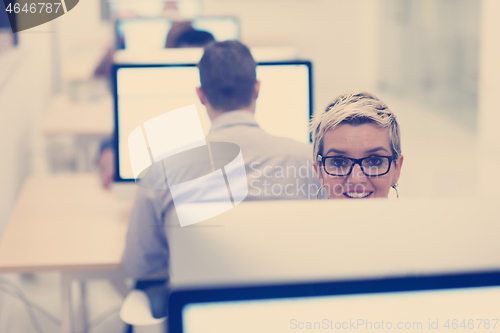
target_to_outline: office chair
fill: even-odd
[[[134,326],[134,332],[138,333],[138,331],[157,332],[164,332],[164,322],[167,317],[157,318],[153,317],[148,297],[144,291],[135,289],[129,292],[121,306],[120,315],[121,320],[125,323]]]

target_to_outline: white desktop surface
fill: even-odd
[[[42,125],[42,130],[45,135],[72,135],[89,136],[106,137],[111,135],[113,130],[113,101],[110,95],[95,101],[82,102],[72,101],[69,96],[61,95],[56,95],[50,102],[47,113]]]
[[[296,201],[244,202],[224,214],[183,229],[172,221],[167,228],[171,247],[173,282],[192,283],[239,282],[243,277],[264,281],[268,279],[309,279],[407,273],[445,272],[455,270],[500,268],[500,243],[498,239],[500,232],[498,198],[443,198],[401,200],[331,201]],[[0,240],[0,272],[14,272],[106,269],[119,270],[131,202],[117,199],[112,192],[101,189],[96,174],[30,177],[22,189],[9,222]]]
[[[209,220],[184,228],[173,226],[168,228],[171,253],[171,281],[174,288],[290,282],[437,273],[495,269],[500,268],[500,225],[498,221],[500,210],[498,198],[487,198],[419,199],[391,201],[383,199],[360,201],[286,201],[242,203],[231,210]]]
[[[105,190],[100,186],[98,176],[94,174],[65,175],[32,177],[27,179],[21,191],[13,212],[0,240],[0,273],[11,273],[53,271],[64,271],[121,270],[120,260],[123,249],[131,202],[117,200],[113,193]]]

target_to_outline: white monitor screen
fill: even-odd
[[[200,86],[199,71],[195,65],[186,65],[153,67],[136,65],[116,68],[116,131],[118,147],[118,174],[120,180],[134,179],[129,155],[128,136],[133,130],[148,120],[165,113],[188,105],[195,104],[205,135],[209,132],[211,124],[204,107],[200,102],[196,93],[195,88]],[[311,112],[310,69],[310,62],[297,62],[295,63],[273,63],[259,64],[257,68],[257,78],[262,82],[256,108],[256,119],[262,128],[273,135],[291,138],[304,143],[309,143],[309,121]]]
[[[183,333],[199,333],[208,332],[231,333],[235,332],[242,333],[326,332],[470,332],[490,332],[500,330],[499,313],[500,286],[474,288],[403,292],[395,292],[334,296],[318,296],[312,297],[215,302],[186,304],[182,311],[182,321]]]
[[[118,20],[116,24],[117,42],[117,48],[122,49],[148,51],[161,49],[165,47],[167,35],[172,25],[172,21],[166,18],[157,17],[153,18],[130,18]],[[192,21],[192,25],[194,29],[210,32],[216,41],[233,40],[239,40],[239,25],[238,20],[233,17],[200,17]]]

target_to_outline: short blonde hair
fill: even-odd
[[[373,123],[387,130],[390,141],[392,153],[395,158],[401,156],[401,142],[399,125],[395,115],[388,106],[375,96],[366,92],[353,92],[339,95],[327,106],[324,112],[315,116],[311,122],[311,130],[313,141],[313,161],[316,161],[318,154],[322,153],[324,136],[326,132],[342,124],[349,124],[353,126],[358,126],[367,123]]]

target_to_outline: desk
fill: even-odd
[[[96,101],[80,102],[71,100],[68,96],[62,95],[58,95],[53,97],[49,105],[48,111],[42,125],[42,131],[44,135],[68,135],[95,136],[110,136],[113,129],[113,101],[111,96],[104,97]]]
[[[110,137],[114,128],[113,119],[113,101],[111,96],[104,97],[96,101],[80,102],[72,101],[68,96],[61,95],[53,97],[48,108],[46,116],[42,124],[42,133],[50,140],[57,136],[70,136],[76,138],[77,152],[77,169],[80,171],[91,171],[97,144],[102,140]],[[54,156],[52,156],[53,164],[56,164]]]
[[[61,272],[62,310],[62,332],[73,332],[73,318],[71,282],[75,280],[81,281],[81,299],[85,301],[85,278],[103,278],[120,279],[127,277],[121,268],[120,259],[125,242],[130,203],[116,200],[113,193],[101,189],[97,175],[74,174],[66,175],[34,177],[28,178],[23,187],[8,224],[0,241],[0,273],[16,273],[54,271]],[[81,303],[79,314],[84,327],[86,322],[85,303]]]
[[[168,226],[171,254],[171,283],[174,288],[190,288],[211,285],[225,285],[322,280],[495,269],[500,268],[500,233],[498,196],[485,198],[423,199],[391,201],[385,200],[244,202],[225,213],[203,222],[184,228],[174,225]],[[124,247],[130,203],[116,200],[112,193],[102,190],[95,175],[73,175],[30,177],[24,185],[10,220],[0,241],[0,273],[14,273],[52,271],[61,272],[62,308],[63,332],[73,332],[73,310],[71,306],[71,284],[73,280],[81,281],[82,299],[85,299],[85,278],[125,278],[125,273],[121,270],[120,257]],[[85,323],[85,311],[79,311],[80,316]]]

